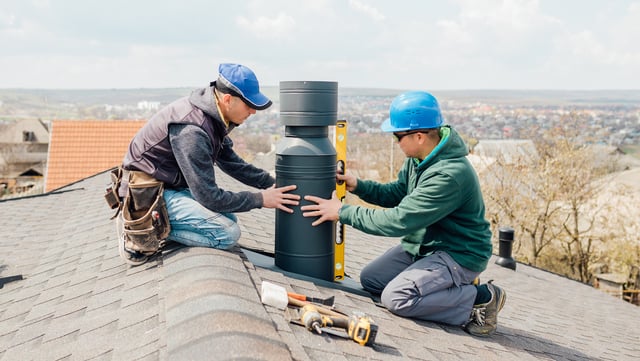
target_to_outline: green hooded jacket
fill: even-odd
[[[440,129],[441,141],[422,163],[413,158],[407,158],[395,181],[385,184],[359,179],[354,193],[367,202],[385,208],[379,209],[350,205],[343,205],[339,214],[339,221],[369,234],[392,237],[403,237],[401,242],[404,249],[415,257],[427,256],[439,250],[447,252],[458,264],[472,271],[480,272],[484,270],[492,253],[491,233],[488,222],[485,218],[485,207],[477,175],[467,158],[468,148],[457,132],[447,125]]]

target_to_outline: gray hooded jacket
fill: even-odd
[[[227,129],[218,112],[213,93],[213,89],[209,87],[193,91],[191,95],[177,100],[158,112],[140,129],[131,142],[122,164],[125,169],[142,171],[165,183],[165,187],[176,189],[188,188],[196,200],[210,210],[221,213],[246,211],[262,207],[263,202],[262,195],[257,192],[230,192],[218,187],[216,183],[214,164],[230,176],[247,185],[261,189],[268,188],[276,182],[267,172],[247,163],[235,153]],[[126,179],[120,189],[120,195],[126,194]]]

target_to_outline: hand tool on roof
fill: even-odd
[[[378,328],[376,324],[367,316],[363,314],[355,314],[349,317],[339,316],[329,316],[321,314],[320,310],[316,305],[308,304],[301,308],[300,313],[300,322],[309,330],[320,334],[324,331],[330,334],[348,338],[363,346],[370,346],[374,344]],[[331,328],[337,328],[342,329],[345,333],[336,333]]]
[[[284,287],[276,285],[266,281],[263,281],[261,286],[263,303],[280,309],[287,310],[287,305],[296,307],[300,310],[298,318],[289,320],[292,322],[299,323],[311,330],[320,334],[324,331],[330,334],[348,338],[353,340],[361,345],[371,345],[374,343],[378,328],[370,318],[362,313],[355,313],[350,316],[334,309],[292,297],[292,293],[287,292]],[[343,333],[338,333],[331,328],[339,328],[343,330]],[[333,304],[334,297],[330,297],[331,304]]]
[[[21,275],[16,275],[12,276],[4,277],[0,278],[0,289],[4,287],[5,284],[16,281],[23,280],[23,276]]]
[[[335,299],[335,297],[333,296],[326,298],[318,298],[306,296],[304,295],[291,292],[287,292],[287,295],[292,298],[313,303],[315,303],[331,307],[333,307]]]
[[[336,172],[339,174],[345,174],[346,170],[346,150],[347,124],[346,120],[337,120],[335,131],[335,142],[334,146],[336,150],[336,161],[337,159]],[[338,221],[336,222],[337,232],[335,239],[334,250],[334,281],[342,281],[344,278],[344,258],[345,236],[345,225]],[[344,181],[338,181],[336,184],[336,195],[343,203],[346,196],[346,185]]]
[[[297,300],[299,304],[294,305],[300,307],[300,305],[308,302],[315,303],[332,308],[334,304],[335,297],[333,296],[326,298],[316,298],[292,292],[287,292],[285,288],[267,281],[263,281],[261,287],[261,295],[262,303],[284,310],[290,302],[291,299]]]
[[[348,317],[348,315],[331,307],[331,308],[316,304],[312,304],[306,301],[302,301],[298,299],[288,296],[288,302],[289,306],[297,307],[301,309],[302,308],[307,305],[312,305],[322,314],[327,316],[338,317]]]

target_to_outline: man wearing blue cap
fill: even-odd
[[[382,125],[382,131],[393,133],[400,147],[407,157],[396,181],[385,184],[358,179],[352,175],[337,175],[338,180],[346,181],[346,189],[368,202],[385,208],[379,209],[342,204],[335,194],[329,200],[305,195],[305,199],[316,203],[301,207],[304,217],[319,217],[311,224],[316,225],[326,221],[338,221],[370,234],[402,238],[401,242],[363,268],[360,278],[363,289],[380,296],[381,303],[393,313],[402,316],[463,326],[466,331],[477,336],[488,336],[496,331],[498,313],[506,301],[506,293],[499,287],[491,283],[474,286],[474,281],[485,268],[492,253],[491,232],[485,217],[485,208],[477,175],[467,159],[468,148],[455,130],[444,124],[437,100],[429,92],[413,91],[401,94],[394,99],[390,108],[390,117]]]
[[[288,206],[298,205],[299,196],[289,193],[297,187],[292,185],[276,188],[274,178],[266,171],[247,163],[234,152],[232,140],[227,136],[233,128],[242,124],[251,115],[270,106],[272,102],[260,92],[259,83],[253,71],[247,67],[239,64],[219,64],[219,78],[205,88],[195,90],[189,96],[176,100],[149,119],[132,140],[122,165],[125,174],[119,187],[119,195],[123,198],[128,195],[130,174],[141,174],[163,183],[162,200],[165,204],[170,228],[167,239],[187,245],[227,249],[233,246],[240,237],[240,229],[234,212],[242,212],[257,208],[275,208],[288,212],[294,212]],[[133,213],[127,207],[118,218],[119,248],[121,257],[131,265],[143,264],[157,249],[135,241],[144,237],[126,227],[134,222],[121,215]],[[261,189],[258,193],[251,191],[232,192],[219,188],[216,182],[214,164],[222,171],[246,185]],[[155,225],[162,222],[162,210],[150,221]]]

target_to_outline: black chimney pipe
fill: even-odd
[[[295,183],[298,188],[293,192],[303,197],[309,194],[329,199],[336,187],[336,152],[329,138],[328,126],[337,125],[337,82],[301,81],[282,81],[280,85],[280,119],[285,128],[285,137],[278,144],[276,150],[276,183],[278,187]],[[295,207],[293,215],[276,209],[275,240],[275,265],[284,270],[333,282],[334,264],[334,246],[336,234],[335,222],[326,222],[315,227],[310,224],[316,219],[303,217],[300,209]],[[300,206],[312,203],[301,199]]]

